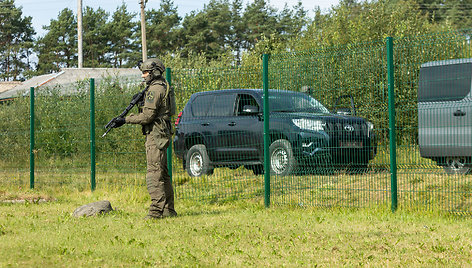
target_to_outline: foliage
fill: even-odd
[[[472,13],[471,9],[472,1],[468,0],[416,0],[423,14],[427,15],[429,20],[434,22],[441,23],[445,23],[457,29],[464,29],[472,27]]]
[[[32,27],[32,17],[22,17],[22,9],[15,7],[14,0],[6,0],[0,2],[0,79],[6,81],[24,79],[28,72],[34,67],[30,59],[32,54],[35,30]]]
[[[148,57],[154,57],[174,51],[178,49],[182,42],[178,32],[181,20],[181,19],[178,15],[177,9],[172,0],[162,0],[158,11],[154,10],[146,11],[146,33],[147,39]]]
[[[276,32],[276,21],[277,23],[276,14],[276,9],[268,5],[267,1],[263,0],[256,0],[249,4],[246,8],[242,18],[243,21],[246,26],[246,29],[244,33],[246,37],[244,42],[243,47],[247,49],[255,45],[259,39],[263,36],[267,37],[272,34]]]
[[[77,22],[72,10],[65,8],[59,13],[57,20],[51,20],[50,26],[42,27],[49,32],[43,37],[39,38],[36,45],[36,49],[38,53],[38,72],[41,74],[59,71],[62,68],[67,68],[77,66],[77,57],[76,53],[77,49],[77,32],[76,28]]]
[[[58,86],[50,88],[41,88],[35,95],[35,155],[38,160],[76,158],[80,165],[88,162],[90,150],[89,146],[90,138],[90,109],[89,80],[78,82],[72,85]],[[29,98],[19,98],[0,106],[0,118],[11,118],[7,120],[1,120],[0,129],[4,143],[0,147],[0,154],[6,163],[14,165],[20,165],[29,159],[26,156],[29,151]],[[119,114],[128,104],[130,99],[139,89],[137,84],[127,81],[113,80],[109,77],[99,79],[96,95],[96,106],[98,111],[96,118],[97,136],[102,134],[102,127],[112,118]],[[135,138],[140,136],[140,129],[135,131],[114,130],[119,132],[113,135],[108,135],[106,141],[97,143],[97,152],[119,151],[127,151],[132,144],[122,142],[123,138],[137,141],[135,147],[143,145]],[[72,88],[74,94],[65,97],[63,93],[64,87]]]
[[[29,107],[29,98],[25,97],[20,97],[14,101],[3,103],[0,106],[0,130],[0,138],[2,141],[0,148],[0,154],[1,158],[17,166],[20,166],[28,161],[29,145],[30,112]]]
[[[83,58],[84,62],[83,65],[89,67],[112,67],[107,57],[109,55],[109,46],[110,33],[107,28],[108,26],[107,21],[109,14],[100,8],[96,11],[87,6],[85,9],[83,16]]]
[[[233,62],[233,56],[229,53],[223,55],[216,59],[208,62],[204,54],[190,54],[187,59],[181,57],[179,53],[175,55],[166,55],[162,58],[167,66],[172,66],[172,85],[176,87],[176,102],[179,110],[183,109],[189,98],[195,92],[206,90],[214,90],[232,88],[259,88],[262,86],[261,81],[261,67],[258,65],[253,65],[235,66]]]
[[[140,54],[138,50],[138,45],[136,41],[137,37],[139,34],[137,30],[137,24],[132,21],[136,14],[128,12],[125,4],[124,3],[116,9],[112,16],[112,21],[107,24],[107,31],[110,38],[107,44],[110,51],[110,62],[114,68],[125,67],[134,67],[140,58]]]
[[[300,39],[290,46],[293,50],[297,51],[320,47],[325,47],[343,45],[351,43],[361,43],[382,40],[389,36],[397,38],[412,35],[418,35],[450,29],[447,26],[434,24],[430,22],[422,15],[418,5],[413,0],[401,0],[393,2],[390,1],[381,0],[370,2],[342,1],[338,6],[334,7],[330,13],[323,15],[318,11],[313,22],[308,27],[306,32]]]
[[[179,51],[179,56],[186,58],[196,54],[204,54],[208,62],[233,53],[233,61],[240,64],[242,53],[253,49],[259,40],[273,36],[283,42],[295,37],[305,28],[308,22],[307,13],[299,3],[291,9],[286,6],[279,12],[264,0],[259,0],[244,6],[241,0],[212,0],[200,11],[193,11],[182,19],[178,15],[178,11],[172,0],[161,1],[160,10],[151,10],[146,12],[148,55],[152,57],[162,57],[167,54],[174,55]],[[128,12],[126,4],[122,3],[111,16],[100,7],[96,10],[86,6],[83,15],[83,43],[84,67],[133,67],[140,58],[141,36],[135,13]],[[28,71],[28,66],[19,67],[14,77],[9,74],[4,79],[18,79],[24,71],[28,75],[49,73],[58,71],[64,67],[77,67],[77,19],[71,10],[66,8],[59,13],[57,19],[51,20],[50,24],[42,27],[48,31],[34,43],[35,51],[38,58],[37,70]],[[33,44],[31,37],[35,33],[25,28],[14,30],[14,34],[23,34],[26,39],[16,43],[21,45],[27,57],[31,56]],[[24,18],[23,24],[31,29],[31,18]],[[5,17],[6,22],[13,23],[12,19],[21,17],[21,11],[18,16]],[[7,7],[15,9],[13,0],[9,0]]]
[[[187,56],[190,51],[205,51],[208,58],[213,59],[226,52],[231,47],[226,45],[226,37],[231,31],[231,20],[228,20],[231,16],[230,8],[228,0],[223,1],[219,0],[211,0],[210,3],[205,5],[203,11],[197,13],[193,12],[186,16],[183,22],[181,33],[183,54]]]

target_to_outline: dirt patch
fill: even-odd
[[[32,203],[42,203],[54,201],[56,200],[55,198],[48,196],[30,193],[9,193],[4,191],[0,191],[0,203],[27,203],[25,202]]]
[[[40,199],[16,199],[8,200],[10,199],[5,200],[1,200],[0,202],[3,203],[27,203],[25,202],[32,203],[38,203],[36,204],[48,202],[51,200],[42,199],[42,198]]]

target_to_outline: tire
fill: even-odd
[[[275,141],[271,144],[269,148],[271,165],[270,164],[271,170],[271,174],[281,176],[286,176],[291,174],[296,170],[297,162],[294,156],[292,148],[290,142],[284,139],[280,139]]]
[[[448,157],[444,158],[442,163],[441,164],[446,173],[450,175],[461,174],[466,174],[470,173],[471,169],[470,159],[466,157],[462,156],[463,157]]]
[[[209,159],[205,145],[198,144],[192,146],[187,153],[186,158],[186,170],[188,174],[192,177],[199,177],[203,175],[209,175],[213,174],[213,168],[210,164],[210,159]]]

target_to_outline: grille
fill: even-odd
[[[328,135],[332,137],[337,136],[354,136],[358,137],[367,136],[368,134],[368,128],[366,123],[360,122],[345,122],[340,121],[336,122],[326,122],[325,126],[325,130],[328,134]]]

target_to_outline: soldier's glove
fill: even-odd
[[[118,117],[114,119],[114,123],[112,127],[115,128],[121,127],[121,126],[125,124],[125,119],[121,117]]]

